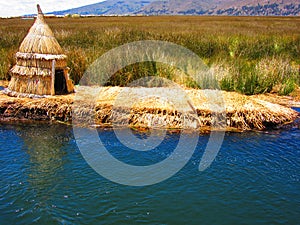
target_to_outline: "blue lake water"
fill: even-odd
[[[224,140],[221,150],[211,166],[203,172],[198,172],[198,166],[208,139],[209,135],[200,135],[198,145],[191,159],[182,170],[168,180],[151,186],[139,187],[126,186],[114,183],[97,174],[84,160],[77,146],[71,127],[60,125],[30,124],[1,124],[0,132],[0,224],[187,224],[299,224],[300,210],[300,127],[291,127],[285,130],[280,130],[265,132],[227,133]],[[164,160],[170,153],[172,148],[178,144],[179,134],[168,134],[159,149],[146,153],[136,153],[125,148],[117,141],[112,130],[99,130],[99,135],[104,142],[111,147],[111,153],[120,160],[137,165],[147,165]]]

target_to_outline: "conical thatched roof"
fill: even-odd
[[[19,50],[20,53],[33,53],[40,54],[61,55],[62,53],[62,49],[61,47],[55,38],[53,33],[48,25],[45,23],[44,16],[41,9],[39,5],[37,5],[38,9],[38,14],[34,24],[33,25],[30,29],[29,32],[21,44]]]

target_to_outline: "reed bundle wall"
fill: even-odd
[[[13,75],[10,82],[8,87],[11,91],[15,91],[15,92],[32,94],[41,95],[51,95],[51,76],[29,76],[25,75],[23,76]]]
[[[51,69],[52,67],[52,60],[36,59],[34,60],[21,58],[17,58],[16,61],[16,63],[18,66],[29,67],[46,68]],[[58,69],[63,69],[68,66],[67,65],[66,60],[55,60],[56,62],[55,68]]]

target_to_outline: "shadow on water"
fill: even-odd
[[[60,177],[57,176],[59,170],[63,170],[64,160],[61,159],[67,154],[62,148],[63,146],[63,142],[67,140],[68,136],[68,130],[64,129],[66,127],[60,126],[59,128],[55,126],[36,125],[32,125],[22,126],[18,132],[18,133],[24,142],[24,149],[29,156],[30,166],[31,164],[30,171],[28,174],[28,181],[33,185],[31,186],[36,186],[40,189],[47,189],[53,186],[54,183],[59,182]]]
[[[26,153],[27,159],[21,176],[23,176],[22,181],[26,187],[19,199],[15,200],[16,208],[19,203],[22,207],[15,212],[23,210],[25,211],[20,214],[19,222],[22,217],[25,222],[27,217],[32,217],[30,223],[32,222],[32,218],[35,218],[37,222],[42,224],[47,223],[58,222],[58,220],[54,219],[55,209],[55,203],[54,199],[58,197],[58,193],[64,194],[59,189],[59,185],[63,183],[66,179],[64,171],[64,167],[67,162],[64,158],[68,155],[68,150],[64,147],[72,138],[72,130],[70,127],[58,125],[36,124],[20,124],[14,127],[17,136],[21,138],[23,145],[21,150]],[[40,217],[42,213],[44,216]]]

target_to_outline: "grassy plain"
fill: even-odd
[[[104,53],[123,44],[140,40],[159,40],[172,42],[184,46],[201,57],[204,61],[217,75],[221,89],[229,91],[235,91],[245,94],[253,94],[273,92],[283,95],[291,93],[300,83],[299,67],[300,63],[300,17],[204,17],[182,16],[162,16],[158,17],[107,17],[85,18],[50,18],[46,20],[68,57],[68,65],[71,69],[70,74],[75,83],[78,83],[81,77],[90,64]],[[34,20],[16,19],[0,19],[0,79],[9,79],[8,71],[14,65],[14,54]],[[148,75],[166,77],[176,81],[177,72],[172,68],[156,63],[149,63],[145,62],[129,66],[116,73],[107,84],[124,86],[128,83],[141,77]],[[188,79],[179,82],[189,87],[198,87],[195,83]]]

